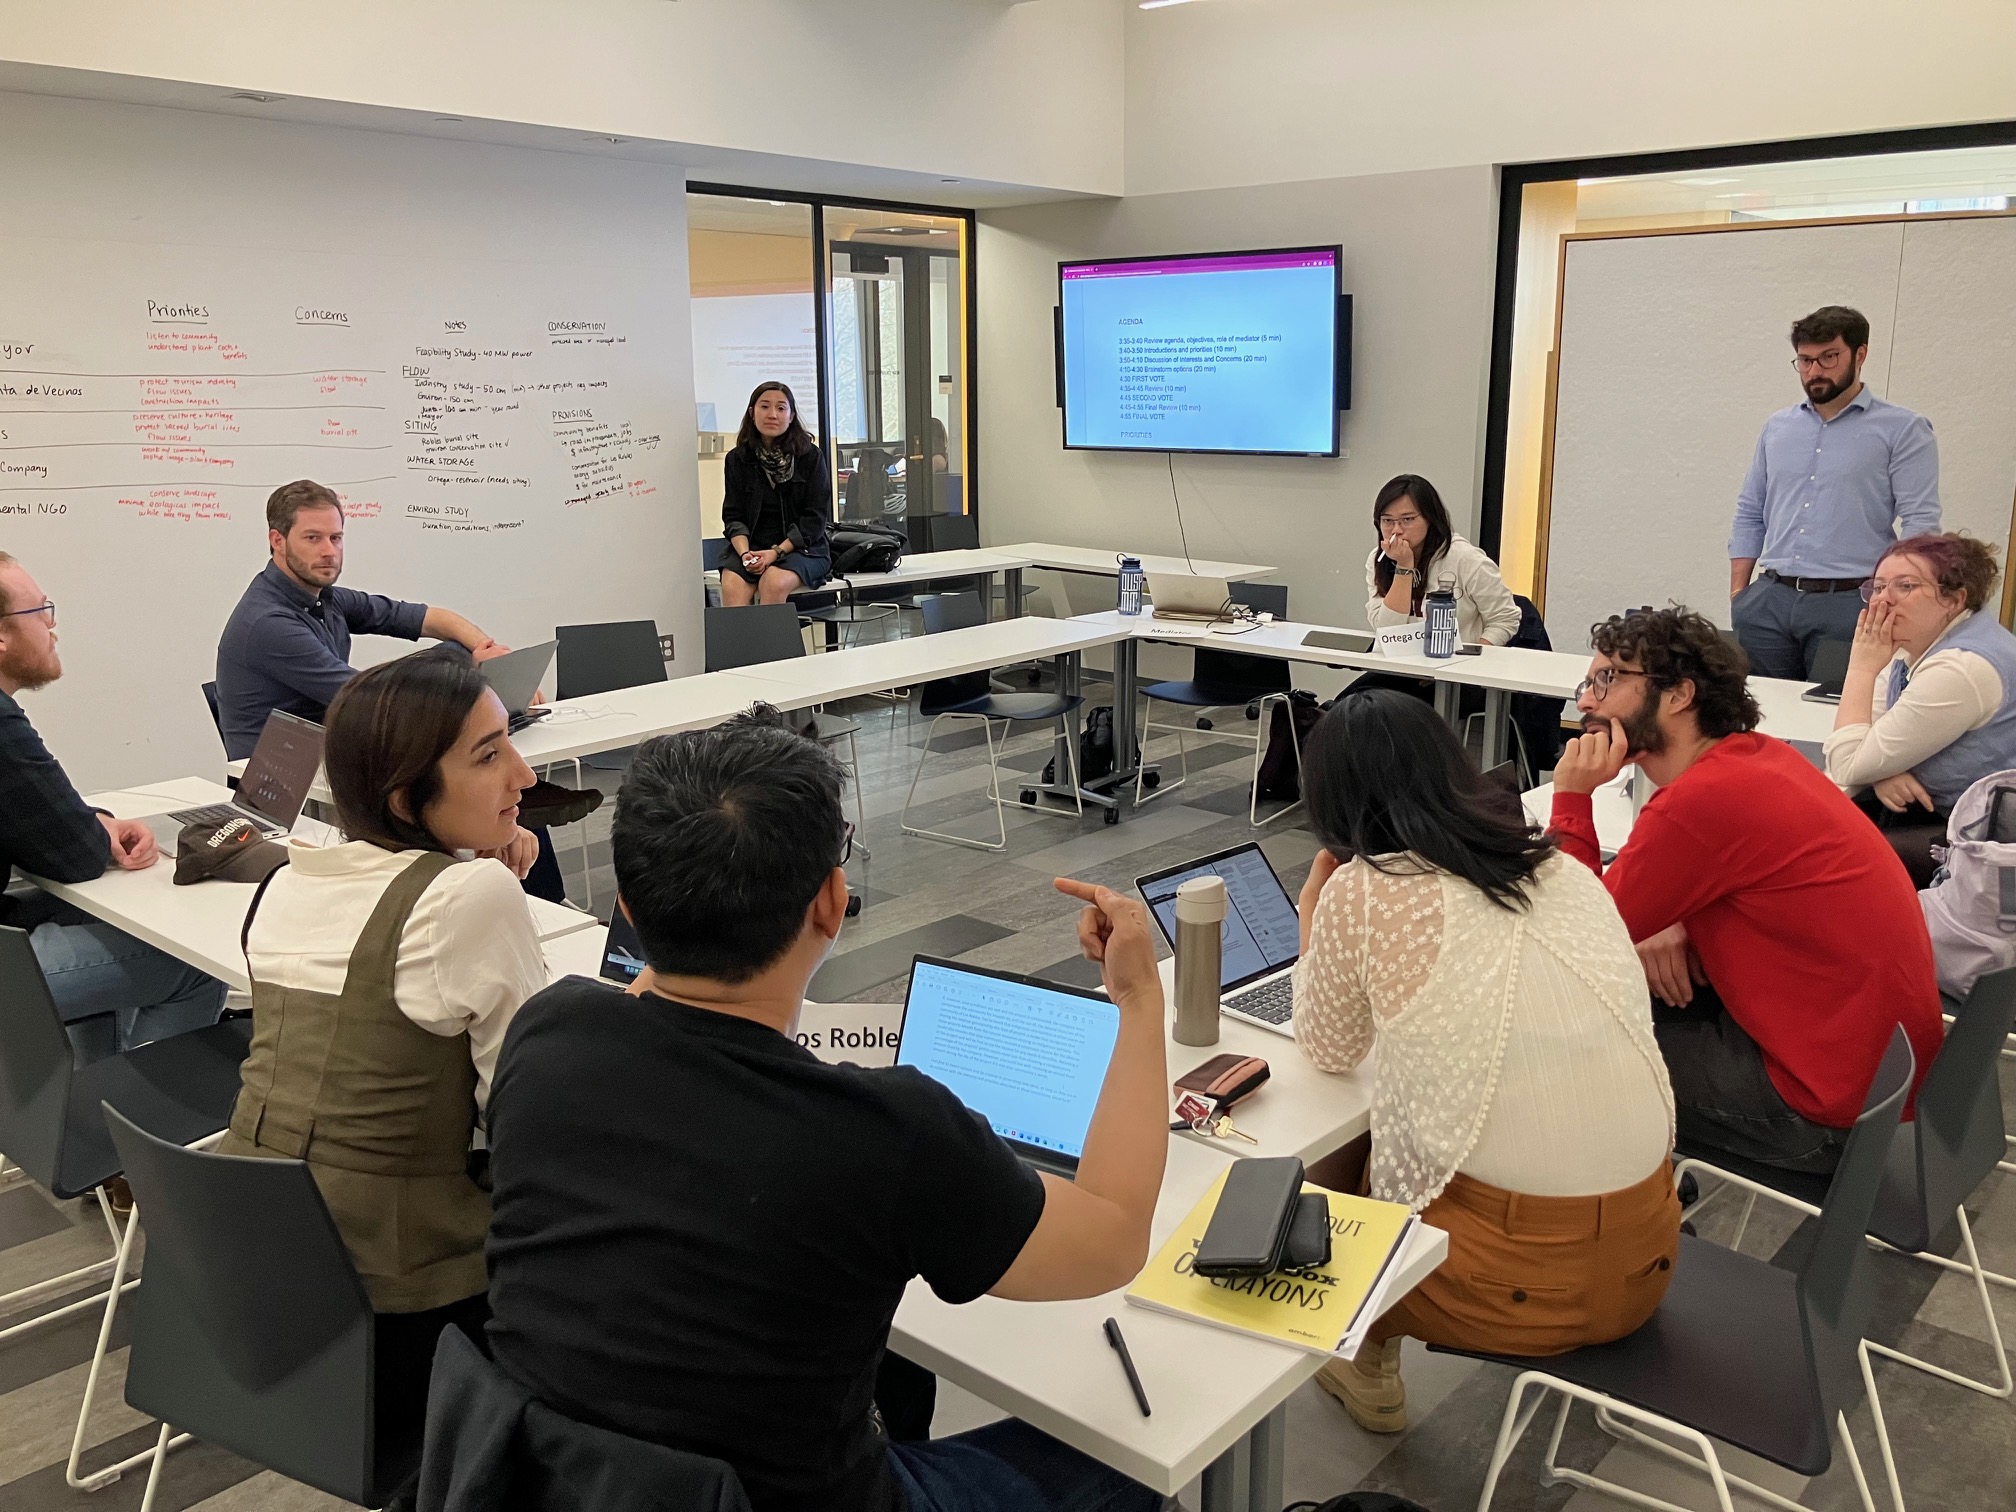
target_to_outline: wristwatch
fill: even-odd
[[[1405,567],[1396,565],[1393,570],[1395,576],[1403,576],[1413,577],[1417,575],[1416,569],[1409,567]]]

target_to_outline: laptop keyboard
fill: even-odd
[[[1291,974],[1285,974],[1224,1000],[1224,1006],[1274,1025],[1285,1024],[1293,1014],[1293,979]]]
[[[235,819],[251,819],[252,816],[229,804],[220,804],[172,813],[170,817],[182,825],[198,824],[210,827],[220,827]],[[271,830],[271,825],[253,820],[263,830]]]

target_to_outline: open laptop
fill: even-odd
[[[1258,845],[1249,843],[1136,879],[1138,888],[1171,948],[1176,941],[1176,892],[1182,882],[1213,873],[1225,881],[1228,909],[1222,932],[1221,1010],[1265,1029],[1292,1036],[1292,969],[1299,957],[1299,922],[1296,907]]]
[[[1180,574],[1147,573],[1147,583],[1156,618],[1211,622],[1226,619],[1231,598],[1229,583],[1226,579]]]
[[[603,978],[625,988],[633,984],[646,965],[635,929],[620,907],[616,907],[611,915],[600,974]]]
[[[949,1088],[1029,1165],[1068,1178],[1075,1175],[1118,1034],[1118,1008],[1104,995],[1039,979],[920,956],[913,963],[895,1063],[916,1068]]]
[[[1850,641],[1822,640],[1817,647],[1811,674],[1817,681],[1801,695],[1809,701],[1839,704],[1852,647]]]
[[[249,820],[267,839],[282,839],[292,830],[322,762],[324,727],[277,709],[270,713],[232,801],[147,817],[146,821],[166,855],[174,856],[180,830],[189,823],[219,827],[235,819]]]
[[[550,641],[515,650],[481,663],[479,669],[505,707],[509,719],[508,732],[514,734],[551,712],[547,706],[533,706],[532,701],[554,657],[557,641]]]

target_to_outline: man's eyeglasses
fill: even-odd
[[[1921,580],[1901,578],[1894,580],[1869,579],[1863,582],[1857,590],[1864,604],[1872,602],[1878,595],[1887,595],[1896,601],[1908,597],[1920,588],[1927,585]]]
[[[843,847],[841,856],[836,864],[843,868],[851,858],[855,832],[855,825],[851,822],[845,822],[843,826]]]
[[[1837,350],[1810,357],[1803,355],[1795,356],[1791,361],[1795,368],[1802,372],[1814,370],[1831,371],[1841,366],[1850,355],[1847,351]]]
[[[1617,678],[1628,676],[1648,676],[1646,672],[1612,667],[1605,667],[1596,671],[1577,685],[1572,696],[1574,701],[1579,702],[1586,692],[1594,689],[1599,699],[1607,697]]]
[[[0,613],[0,618],[34,614],[47,613],[53,623],[55,616],[56,607],[53,600],[45,600],[42,604],[26,608]]]

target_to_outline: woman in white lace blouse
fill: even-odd
[[[1681,1213],[1669,1177],[1674,1101],[1652,1031],[1642,966],[1602,882],[1530,828],[1512,796],[1486,784],[1448,726],[1416,698],[1372,689],[1341,698],[1313,732],[1303,760],[1310,821],[1324,844],[1300,897],[1302,952],[1295,976],[1296,1042],[1321,1070],[1344,1074],[1378,1049],[1368,1186],[1372,1196],[1406,1203],[1451,1236],[1447,1262],[1376,1325],[1357,1362],[1328,1364],[1318,1380],[1368,1429],[1394,1432],[1406,1425],[1398,1358],[1401,1338],[1538,1357],[1630,1334],[1656,1310],[1670,1279]]]

